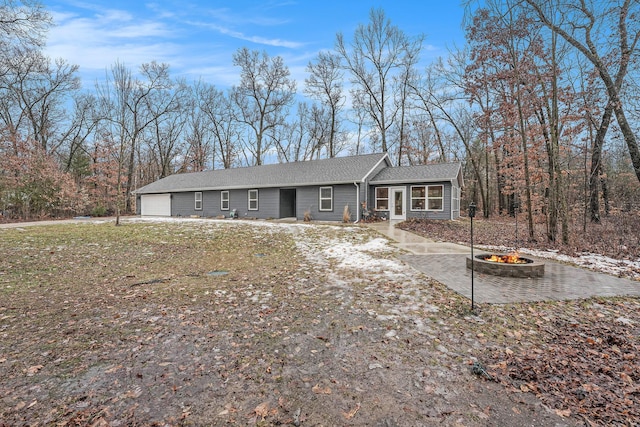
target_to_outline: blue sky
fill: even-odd
[[[183,76],[189,81],[201,79],[220,87],[226,87],[239,83],[239,69],[232,65],[232,55],[240,47],[267,52],[270,56],[281,55],[300,86],[306,76],[305,67],[322,50],[333,49],[337,32],[342,32],[347,40],[351,40],[355,28],[360,24],[368,24],[370,8],[381,8],[392,22],[409,36],[426,35],[422,63],[426,64],[439,56],[446,56],[448,48],[465,43],[461,25],[463,10],[458,1],[418,0],[361,1],[357,0],[274,0],[258,1],[240,0],[232,1],[172,0],[149,2],[133,0],[43,0],[43,4],[53,15],[56,25],[49,33],[46,52],[52,58],[62,58],[80,66],[80,74],[86,88],[105,76],[105,71],[118,60],[135,71],[142,63],[153,61],[170,63],[172,77]]]

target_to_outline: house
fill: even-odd
[[[461,163],[447,163],[415,166],[393,167],[387,153],[352,156],[346,157],[179,174],[168,176],[136,190],[137,213],[143,216],[198,216],[205,217],[230,216],[235,212],[239,217],[260,218],[292,218],[303,219],[306,211],[314,220],[331,221],[342,221],[344,208],[348,205],[352,221],[360,220],[364,212],[372,212],[384,218],[401,220],[414,217],[438,219],[454,219],[460,217],[460,192],[463,185]]]

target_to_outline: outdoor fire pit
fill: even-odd
[[[482,254],[474,256],[474,270],[480,273],[489,274],[499,276],[522,278],[535,278],[544,276],[544,263],[523,257],[516,253],[509,254]],[[467,268],[471,268],[471,257],[467,257],[466,262]]]

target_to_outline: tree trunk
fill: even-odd
[[[636,137],[634,132],[627,120],[616,91],[613,106],[618,124],[626,142],[634,170],[639,183],[640,181],[640,150],[638,146]]]
[[[519,93],[516,96],[516,102],[518,111],[523,157],[523,162],[525,181],[525,194],[527,209],[527,217],[529,237],[529,241],[534,241],[535,232],[534,231],[533,216],[531,190],[531,181],[529,167],[529,163],[527,147],[526,128],[526,124],[523,113],[521,100]]]
[[[602,192],[605,209],[605,216],[609,217],[610,211],[610,206],[609,193],[608,189],[607,180],[604,174],[602,168],[602,164],[600,168],[601,186]]]
[[[605,108],[602,119],[596,133],[592,149],[591,158],[591,163],[589,179],[589,207],[590,221],[593,223],[601,223],[600,210],[599,191],[601,167],[601,158],[604,141],[608,128],[610,124],[613,112],[613,107],[610,101]]]

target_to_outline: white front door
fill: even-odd
[[[390,220],[406,220],[405,197],[405,187],[400,187],[398,188],[390,188],[391,195],[390,206]]]

